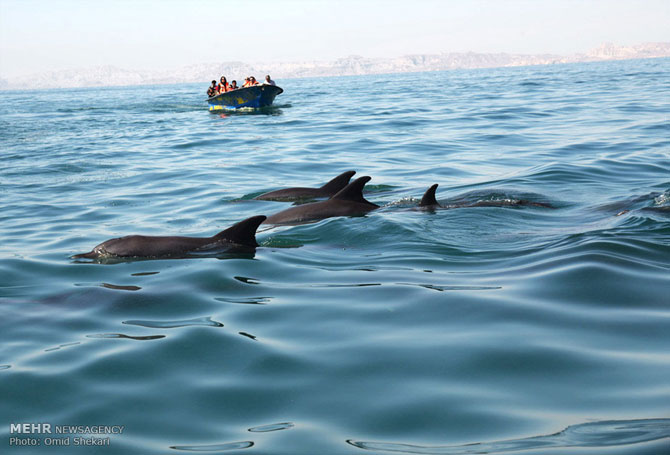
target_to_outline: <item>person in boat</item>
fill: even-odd
[[[210,97],[210,98],[217,95],[218,93],[218,89],[217,85],[216,80],[212,80],[211,85],[208,89],[207,92],[208,97]]]
[[[250,76],[250,79],[251,85],[260,85],[260,83],[254,78],[256,77]]]
[[[251,78],[246,76],[245,81],[242,87],[243,88],[248,87],[252,85],[251,82]]]
[[[218,87],[218,93],[225,93],[225,92],[229,91],[229,85],[226,79],[223,75],[220,80],[220,83]]]
[[[270,85],[275,86],[276,84],[270,77],[270,75],[266,75],[265,77],[265,81],[264,81],[263,85]]]
[[[233,80],[230,85],[229,87],[229,91],[235,90],[239,88],[237,85],[237,84],[236,80]]]

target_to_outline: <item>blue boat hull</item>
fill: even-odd
[[[284,92],[280,87],[268,85],[257,85],[223,93],[208,99],[209,109],[211,111],[230,109],[249,108],[257,108],[269,106],[272,104],[276,96]]]

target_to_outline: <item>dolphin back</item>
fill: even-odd
[[[352,177],[356,172],[354,171],[347,171],[334,178],[319,188],[297,187],[286,188],[265,193],[255,197],[256,200],[267,200],[286,201],[315,198],[331,197],[347,185]]]
[[[434,184],[425,192],[420,202],[419,206],[424,207],[429,206],[438,205],[435,194],[438,184]]]
[[[246,246],[258,246],[255,236],[256,231],[258,227],[267,217],[263,215],[248,218],[235,224],[227,229],[220,232],[213,237],[214,240],[219,241],[224,240],[233,243]]]
[[[356,202],[371,205],[378,208],[378,206],[366,200],[363,196],[362,191],[366,183],[370,181],[371,177],[367,176],[363,176],[350,183],[344,188],[334,195],[330,200],[336,200]]]
[[[341,190],[348,185],[351,178],[356,172],[352,170],[353,171],[347,171],[339,175],[331,180],[320,188],[321,191],[329,196],[333,196]]]

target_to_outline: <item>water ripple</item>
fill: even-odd
[[[232,298],[216,297],[215,300],[223,302],[241,304],[247,304],[264,305],[270,303],[273,297],[265,296],[267,297],[254,297],[236,298]]]
[[[92,338],[115,339],[129,339],[143,341],[150,340],[154,340],[158,339],[165,338],[165,335],[158,335],[136,336],[117,333],[105,333],[103,334],[97,334],[87,335],[87,338]]]
[[[473,443],[455,446],[425,446],[408,444],[346,440],[355,447],[367,450],[378,451],[423,454],[454,455],[479,454],[494,454],[526,450],[556,448],[599,448],[642,443],[666,438],[670,438],[670,419],[649,419],[647,420],[613,421],[605,421],[581,424],[570,426],[558,433],[513,440],[508,440],[480,443]]]
[[[151,328],[173,328],[193,326],[200,326],[221,327],[225,326],[222,323],[212,320],[211,317],[202,317],[185,320],[165,321],[143,320],[131,320],[123,321],[123,324],[134,325]]]
[[[141,290],[142,288],[138,286],[130,285],[118,285],[107,283],[102,283],[101,286],[102,287],[109,289],[117,290],[136,291]]]
[[[281,423],[271,424],[253,427],[248,429],[249,432],[269,432],[283,430],[292,428],[296,425],[290,422],[285,422]]]
[[[54,347],[43,350],[46,352],[49,352],[59,350],[63,348],[78,345],[82,343],[80,342],[70,342],[72,343],[59,344],[61,345]]]
[[[240,441],[242,442],[223,443],[219,444],[205,445],[186,445],[170,446],[171,449],[194,452],[212,452],[234,450],[244,449],[252,447],[255,443],[252,441]]]

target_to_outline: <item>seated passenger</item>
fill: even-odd
[[[225,77],[223,75],[220,80],[220,83],[218,87],[218,92],[220,93],[224,93],[228,91],[228,88],[229,86]]]
[[[256,81],[255,77],[251,76],[250,76],[250,80],[251,84],[249,85],[259,85],[259,83],[260,82]]]
[[[218,88],[216,84],[216,80],[212,80],[211,86],[208,88],[207,93],[208,97],[210,97],[210,98],[217,95],[218,93]]]
[[[233,80],[230,85],[229,90],[230,91],[235,90],[239,88],[237,85],[237,84],[236,80]]]
[[[263,84],[264,85],[270,85],[275,86],[276,84],[270,77],[270,75],[266,75],[265,80]]]
[[[246,77],[245,80],[245,82],[242,87],[243,88],[251,86],[251,82],[250,77]]]

